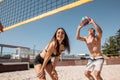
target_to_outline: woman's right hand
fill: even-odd
[[[37,75],[40,79],[45,79],[45,71],[43,69],[41,70],[40,71]]]

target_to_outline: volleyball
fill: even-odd
[[[89,23],[91,19],[87,16],[82,17],[82,20],[81,21],[84,26],[88,24]]]

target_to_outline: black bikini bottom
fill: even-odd
[[[34,65],[39,64],[43,64],[44,60],[40,55],[41,54],[38,54],[35,59],[34,61]],[[47,63],[47,64],[51,64],[51,60],[50,59]]]

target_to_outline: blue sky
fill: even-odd
[[[15,45],[29,47],[33,50],[33,46],[36,45],[35,49],[40,50],[44,49],[44,48],[49,42],[53,36],[54,33],[58,27],[63,27],[66,31],[70,40],[71,50],[71,54],[88,53],[90,53],[89,52],[85,43],[80,41],[76,40],[76,31],[79,24],[83,16],[88,16],[94,19],[99,26],[101,26],[102,30],[103,30],[102,45],[104,44],[106,39],[107,39],[111,36],[115,35],[115,34],[120,27],[120,0],[94,0],[94,2],[88,3],[84,5],[56,14],[42,19],[37,21],[26,24],[8,31],[4,32],[0,34],[0,43],[5,44]],[[88,28],[93,27],[92,25],[88,25],[81,30],[81,36],[87,36],[88,32]]]

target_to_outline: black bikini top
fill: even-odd
[[[51,56],[53,57],[57,57],[61,54],[55,54],[53,52]],[[46,52],[47,52],[46,48],[45,51]]]

